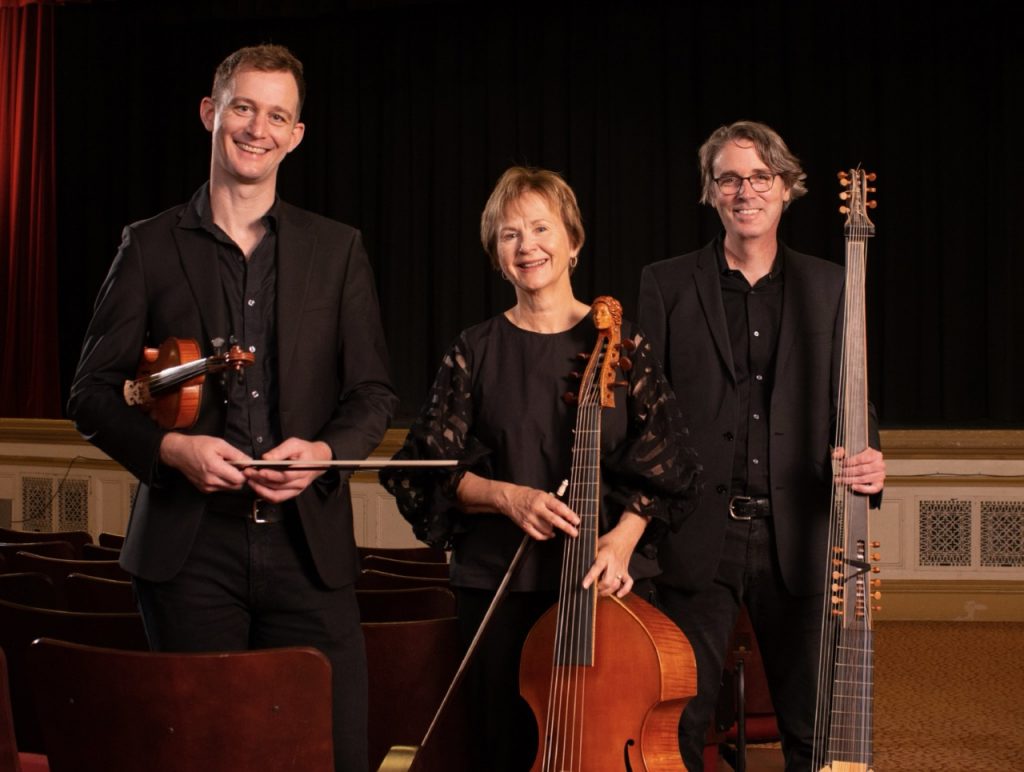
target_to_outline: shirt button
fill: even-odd
[[[754,330],[753,335],[755,337],[759,337],[760,334],[759,331]],[[251,301],[250,302],[251,304]]]
[[[760,419],[760,415],[758,413],[754,413],[753,415],[753,419],[758,420]]]
[[[256,349],[257,348],[253,345],[250,345],[248,350],[249,350],[250,353],[255,353]]]
[[[756,380],[759,381],[763,381],[763,375],[759,374],[758,373],[755,377]]]
[[[262,444],[263,442],[263,436],[259,435],[261,436],[257,436],[256,439],[257,444]]]
[[[258,399],[260,395],[258,391],[259,390],[253,390],[251,393],[251,397],[254,399]]]
[[[759,460],[756,458],[752,459],[752,461],[753,464],[757,465],[759,464]]]
[[[248,299],[247,304],[249,307],[253,307],[256,303],[255,299],[252,298]]]

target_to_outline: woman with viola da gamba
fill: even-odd
[[[477,769],[522,770],[545,768],[538,754],[538,722],[519,694],[519,662],[525,639],[537,620],[558,601],[564,544],[588,538],[586,523],[556,493],[571,473],[577,407],[562,397],[579,389],[580,354],[594,350],[597,331],[588,305],[575,298],[570,280],[584,243],[584,230],[574,192],[558,174],[542,169],[511,167],[499,178],[481,216],[481,240],[494,268],[513,286],[516,302],[507,311],[461,332],[445,354],[428,398],[396,459],[457,459],[457,470],[385,470],[380,477],[421,541],[451,550],[451,587],[456,594],[460,632],[465,645],[473,638],[525,535],[529,543],[473,655],[468,675],[471,722],[463,736],[474,745]],[[699,468],[692,451],[682,445],[687,437],[675,400],[641,331],[621,319],[621,305],[606,296],[594,308],[620,326],[622,344],[613,352],[626,360],[615,375],[614,406],[600,410],[598,499],[594,556],[572,583],[606,597],[624,598],[657,572],[657,542],[693,508]],[[623,769],[622,755],[608,760],[610,768]]]

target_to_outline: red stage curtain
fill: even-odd
[[[0,328],[0,416],[29,417],[61,417],[57,325],[56,238],[54,144],[54,4],[21,0],[0,0]]]

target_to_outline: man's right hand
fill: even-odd
[[[195,487],[206,494],[221,491],[239,490],[245,482],[245,477],[241,470],[230,464],[229,461],[248,461],[250,457],[220,438],[204,435],[188,435],[172,432],[163,437],[160,447],[160,458],[161,462],[182,472]]]

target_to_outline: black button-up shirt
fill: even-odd
[[[212,220],[208,189],[193,199],[199,227],[216,241],[219,274],[228,313],[229,327],[225,350],[235,344],[256,355],[255,363],[236,372],[228,370],[223,376],[227,401],[224,440],[256,459],[281,442],[277,396],[276,263],[278,202],[262,217],[266,233],[247,261],[240,247]]]
[[[752,287],[740,271],[729,269],[720,240],[716,248],[720,273],[721,287],[736,377],[739,411],[735,441],[734,465],[730,493],[734,495],[770,496],[770,473],[768,461],[769,439],[769,411],[783,300],[783,268],[781,255],[777,256],[771,271]]]

